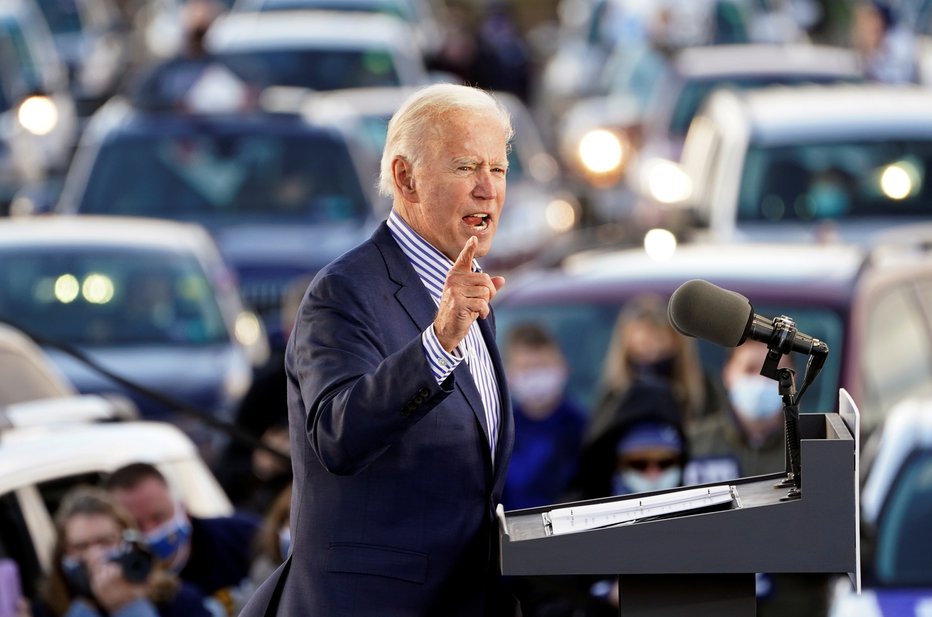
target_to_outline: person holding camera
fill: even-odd
[[[128,513],[105,490],[80,485],[68,492],[63,498],[55,516],[56,540],[53,549],[51,570],[42,586],[41,593],[42,600],[33,610],[35,617],[212,617],[214,613],[200,593],[192,586],[183,584],[175,575],[160,567],[144,543]]]

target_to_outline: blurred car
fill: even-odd
[[[756,313],[771,318],[786,315],[795,321],[799,331],[826,342],[831,350],[821,373],[802,400],[802,412],[834,411],[840,386],[847,389],[861,408],[865,431],[877,426],[891,405],[909,396],[932,393],[932,317],[926,308],[932,292],[932,259],[926,243],[932,232],[928,227],[911,237],[894,237],[872,249],[851,245],[739,244],[682,244],[671,254],[652,256],[642,248],[580,253],[567,257],[559,268],[529,270],[511,277],[493,301],[499,339],[504,342],[512,325],[528,320],[538,321],[554,333],[567,355],[570,368],[569,391],[589,410],[595,405],[603,363],[617,316],[627,301],[642,293],[653,293],[665,299],[686,280],[700,278],[748,297]],[[699,340],[699,352],[708,378],[718,380],[727,349]]]
[[[40,425],[18,426],[9,422],[11,409],[0,409],[0,558],[11,558],[18,567],[25,597],[36,600],[41,576],[50,569],[55,532],[52,518],[66,492],[78,484],[99,485],[106,475],[121,466],[134,462],[149,462],[156,465],[168,480],[174,492],[193,515],[204,517],[230,515],[234,508],[187,435],[168,423],[135,421],[94,423],[69,418],[68,399],[55,399],[58,418]],[[28,404],[33,408],[19,417],[42,415],[42,408],[49,402],[40,401]]]
[[[273,11],[269,12],[231,12],[218,18],[211,26],[207,34],[206,45],[210,53],[238,74],[243,75],[261,89],[268,86],[284,86],[322,90],[359,87],[425,85],[429,80],[423,56],[410,25],[396,18],[380,14],[313,11]]]
[[[496,269],[513,268],[536,255],[543,247],[577,226],[579,217],[577,201],[563,185],[557,162],[545,149],[537,127],[527,107],[515,95],[495,91],[495,96],[511,113],[515,134],[509,154],[508,185],[505,210],[491,251],[483,260],[483,267]],[[319,93],[309,97],[303,109],[305,114],[316,122],[343,125],[346,131],[357,135],[370,147],[373,160],[379,160],[383,151],[389,118],[414,90],[409,88],[368,88]],[[392,204],[387,200],[379,206],[384,209],[383,215],[387,216]]]
[[[396,17],[410,25],[416,34],[417,43],[424,55],[428,57],[437,53],[442,42],[440,29],[432,3],[428,0],[236,0],[233,4],[231,11],[291,11],[295,10],[332,11],[340,11],[354,13],[376,13]]]
[[[128,65],[127,45],[117,6],[112,0],[35,0],[47,22],[59,54],[68,71],[70,88],[79,116],[86,117],[108,98],[117,92]]]
[[[630,80],[638,79],[645,70],[650,75],[659,70],[661,74],[644,87],[653,86],[648,96],[632,90],[630,102],[614,93],[608,100],[586,100],[576,109],[568,112],[560,139],[560,145],[566,164],[595,187],[591,194],[592,206],[602,219],[617,220],[641,213],[633,212],[634,196],[626,191],[627,186],[653,158],[660,158],[677,161],[691,121],[709,95],[717,89],[747,90],[774,84],[791,85],[860,81],[862,76],[855,51],[846,48],[798,43],[794,44],[748,44],[695,46],[682,49],[665,65],[649,51],[642,54],[641,66],[632,66]]]
[[[207,457],[225,440],[198,418],[113,379],[84,362],[82,355],[108,372],[216,418],[229,420],[251,383],[253,364],[264,362],[267,350],[259,319],[244,310],[233,277],[208,233],[199,226],[174,222],[96,217],[38,217],[0,220],[0,317],[40,340],[43,348],[70,382],[82,393],[119,393],[133,399],[144,418],[172,421],[193,437]],[[80,356],[67,352],[75,348]]]
[[[765,239],[809,242],[822,238],[869,243],[872,236],[889,227],[930,220],[928,204],[932,194],[932,92],[922,87],[855,84],[784,89],[774,88],[745,93],[717,92],[690,127],[679,168],[660,163],[645,180],[644,193],[673,220],[679,215],[688,215],[676,225],[683,235],[720,241]]]
[[[370,235],[378,221],[374,208],[377,161],[368,160],[368,150],[333,126],[317,126],[295,113],[266,113],[261,110],[219,114],[144,113],[116,99],[98,112],[86,130],[56,208],[60,213],[122,215],[198,222],[212,234],[225,260],[236,272],[239,289],[247,306],[263,317],[272,346],[282,345],[280,308],[283,293],[294,280],[307,276]]]
[[[41,13],[32,0],[8,0],[0,4],[0,215],[6,214],[16,193],[26,185],[43,182],[51,176],[63,173],[69,164],[77,136],[77,116],[74,102],[69,91],[68,73],[56,50],[53,38]]]
[[[932,512],[932,398],[908,398],[894,406],[882,427],[862,451],[862,464],[866,469],[866,477],[861,490],[862,566],[862,594],[856,595],[849,580],[840,581],[833,594],[829,617],[895,617],[927,614],[932,604],[932,530],[929,524]]]

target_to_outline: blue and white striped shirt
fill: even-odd
[[[477,322],[473,322],[465,338],[450,355],[440,344],[432,324],[422,334],[422,341],[427,359],[438,384],[443,382],[462,361],[466,361],[481,397],[489,433],[490,447],[493,459],[499,430],[500,408],[500,394],[491,359]],[[437,306],[439,305],[446,277],[454,262],[430,244],[413,230],[393,209],[388,216],[387,224],[394,238],[411,263],[422,282]],[[473,270],[479,272],[478,262],[473,261]]]

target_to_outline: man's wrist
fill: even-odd
[[[422,343],[427,361],[438,384],[442,384],[463,359],[463,355],[458,347],[454,349],[453,353],[447,352],[440,343],[436,334],[432,323],[422,334]]]

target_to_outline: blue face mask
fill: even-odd
[[[682,480],[682,468],[678,466],[673,466],[653,476],[643,472],[630,469],[616,473],[613,479],[613,491],[615,495],[621,495],[670,489],[679,486]]]
[[[759,375],[745,375],[736,379],[729,390],[729,400],[734,410],[739,416],[748,420],[762,420],[771,418],[778,414],[782,411],[782,399],[779,394],[777,383],[773,380]]]
[[[180,509],[176,507],[176,513],[174,517],[155,529],[145,534],[146,543],[150,551],[160,560],[168,564],[174,570],[180,570],[184,563],[177,563],[187,559],[187,546],[192,534],[192,528],[190,522]]]

